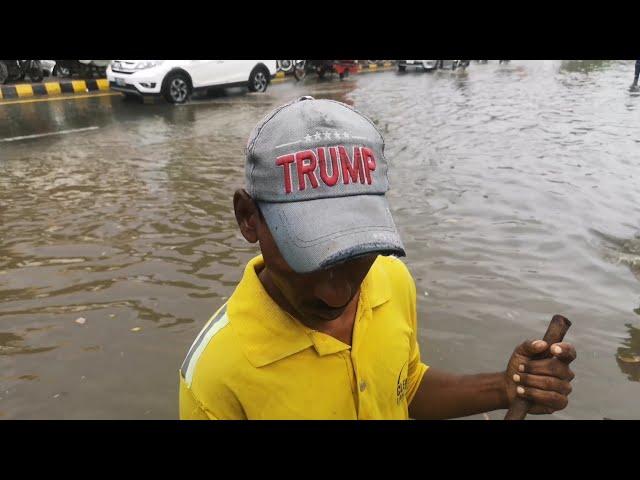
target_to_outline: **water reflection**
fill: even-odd
[[[630,238],[620,238],[594,230],[594,233],[603,240],[604,257],[613,263],[627,266],[637,279],[640,280],[640,234],[637,234]]]
[[[56,349],[59,346],[34,347],[26,344],[24,337],[11,332],[0,332],[0,356],[9,356],[25,354],[34,354],[48,352]]]
[[[631,381],[640,382],[640,328],[635,327],[631,324],[626,324],[628,338],[623,341],[623,347],[618,348],[616,358],[617,363],[621,370],[627,377]],[[635,311],[640,314],[640,308]]]
[[[564,60],[560,62],[560,70],[568,72],[576,72],[587,73],[605,69],[611,65],[612,61],[608,60]]]

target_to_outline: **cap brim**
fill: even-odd
[[[405,256],[404,248],[392,218],[387,200],[384,195],[355,195],[293,202],[258,202],[271,233],[282,255],[290,267],[298,273],[307,273],[325,268],[364,254],[377,252]]]

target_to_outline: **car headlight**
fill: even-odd
[[[154,60],[152,61],[142,61],[137,63],[133,68],[137,70],[147,69],[161,65],[164,61],[158,61]]]

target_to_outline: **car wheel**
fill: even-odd
[[[175,72],[168,75],[163,82],[162,93],[163,96],[168,102],[177,104],[186,102],[191,92],[191,89],[189,81],[186,75],[180,72]]]
[[[8,77],[8,69],[4,62],[0,62],[0,84],[4,84],[6,81]]]
[[[398,71],[403,72],[407,71],[406,70],[406,66],[404,65],[398,65]]]
[[[249,78],[248,87],[251,92],[258,92],[262,93],[266,91],[268,86],[269,80],[269,74],[265,69],[261,67],[256,67],[251,73]]]

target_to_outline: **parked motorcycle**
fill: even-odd
[[[300,76],[303,77],[304,75],[300,73],[305,69],[306,60],[276,60],[277,69],[285,73],[289,73],[293,72],[296,77]]]
[[[55,60],[56,64],[54,71],[54,75],[64,78],[69,78],[74,75],[78,75],[84,78],[90,78],[97,74],[97,75],[102,77],[106,75],[106,68],[110,62],[110,60]]]
[[[55,60],[56,64],[53,72],[55,76],[63,78],[70,78],[75,74],[79,74],[81,70],[82,66],[78,60]]]
[[[28,76],[32,82],[41,82],[44,74],[40,60],[0,60],[0,84],[3,84],[8,81],[23,80]]]
[[[79,60],[80,63],[85,66],[87,75],[90,76],[97,75],[103,78],[106,74],[106,69],[109,64],[112,60]]]
[[[351,73],[357,73],[358,69],[357,61],[353,60],[308,60],[300,69],[297,65],[294,74],[296,80],[302,80],[307,74],[312,72],[317,74],[320,79],[324,78],[327,73],[338,73],[339,77],[341,80]]]
[[[277,68],[277,70],[280,70],[286,73],[288,73],[292,72],[297,62],[304,62],[304,60],[276,60]]]

